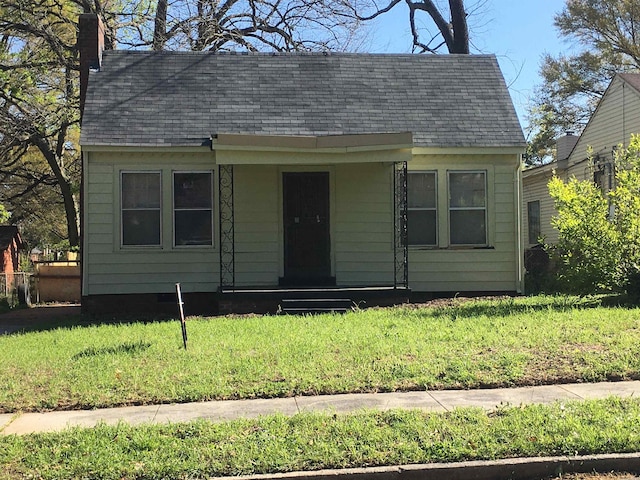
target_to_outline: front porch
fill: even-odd
[[[220,311],[275,311],[278,301],[320,296],[380,304],[394,303],[408,291],[407,204],[407,163],[410,158],[411,134],[387,134],[380,136],[342,136],[305,139],[310,145],[289,145],[300,138],[220,135],[213,142],[218,168],[217,196],[219,265],[219,295]],[[234,304],[246,306],[229,308],[231,295],[235,300]],[[390,292],[394,292],[390,300],[380,301]]]

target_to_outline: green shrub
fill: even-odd
[[[558,284],[562,290],[574,293],[588,293],[611,290],[620,283],[620,236],[615,226],[608,218],[609,207],[607,201],[600,191],[593,183],[572,178],[566,183],[555,176],[549,183],[549,191],[555,203],[558,214],[552,219],[552,224],[559,232],[558,244],[547,248],[555,263]]]
[[[619,149],[615,155],[615,188],[605,194],[591,181],[572,178],[566,183],[555,176],[549,183],[549,191],[555,203],[557,214],[551,222],[559,233],[559,242],[546,248],[556,263],[558,284],[563,290],[574,293],[585,294],[601,291],[625,291],[632,297],[640,298],[640,136],[633,135],[628,149]]]

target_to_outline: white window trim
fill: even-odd
[[[120,249],[157,249],[162,248],[163,244],[163,197],[162,193],[163,189],[163,179],[162,170],[132,170],[124,169],[119,171],[119,185],[120,201],[119,212],[120,244]],[[159,211],[159,244],[141,245],[132,245],[124,244],[123,211],[127,210],[136,210]],[[157,174],[159,178],[159,207],[155,208],[147,208],[125,209],[124,206],[123,174]]]
[[[171,187],[172,191],[171,204],[172,230],[172,247],[175,249],[214,249],[216,244],[215,239],[216,228],[215,217],[215,172],[212,170],[171,170]],[[211,205],[209,209],[211,212],[211,244],[205,245],[176,245],[176,227],[175,223],[176,215],[175,216],[176,211],[202,211],[208,209],[202,208],[183,208],[175,210],[175,174],[209,174],[211,182]]]
[[[481,247],[487,247],[489,243],[488,204],[489,203],[488,180],[488,170],[447,170],[447,191],[448,205],[447,205],[449,245],[454,248],[461,247],[470,247],[474,248]],[[484,207],[451,207],[451,174],[464,174],[466,173],[477,174],[482,173],[484,177]],[[451,211],[479,211],[484,210],[485,238],[485,242],[476,244],[467,244],[453,243],[451,239],[451,228],[452,224],[451,219]]]
[[[407,204],[407,211],[434,211],[436,216],[435,219],[435,243],[431,244],[414,244],[408,243],[408,236],[407,239],[407,243],[410,248],[437,248],[439,244],[439,223],[438,200],[439,196],[438,187],[438,170],[410,170],[406,173],[409,175],[414,174],[426,174],[424,173],[434,174],[435,186],[435,207],[409,207]]]

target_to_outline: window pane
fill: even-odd
[[[408,241],[409,245],[436,245],[436,210],[408,210]]]
[[[212,212],[212,172],[174,172],[174,241],[175,245],[213,245]]]
[[[123,245],[160,245],[160,210],[127,210],[122,212],[122,221]]]
[[[150,173],[122,173],[122,208],[160,208],[160,174],[156,172]]]
[[[535,201],[531,202],[528,202],[528,235],[530,244],[537,244],[540,236],[540,205],[539,201]]]
[[[189,208],[211,208],[212,201],[211,182],[211,173],[174,173],[174,206],[176,209]]]
[[[175,245],[212,245],[212,214],[211,210],[184,210],[175,212]]]
[[[434,172],[417,172],[415,173],[409,173],[407,181],[408,195],[408,207],[436,208],[436,176]]]
[[[457,172],[449,174],[450,204],[451,207],[485,207],[485,176],[484,172]]]
[[[451,244],[470,245],[482,245],[486,244],[486,239],[485,210],[452,210],[450,213],[450,240]]]

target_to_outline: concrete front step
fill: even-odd
[[[351,299],[347,298],[290,298],[281,300],[279,313],[293,315],[317,314],[326,313],[345,313],[353,308],[355,304]]]

